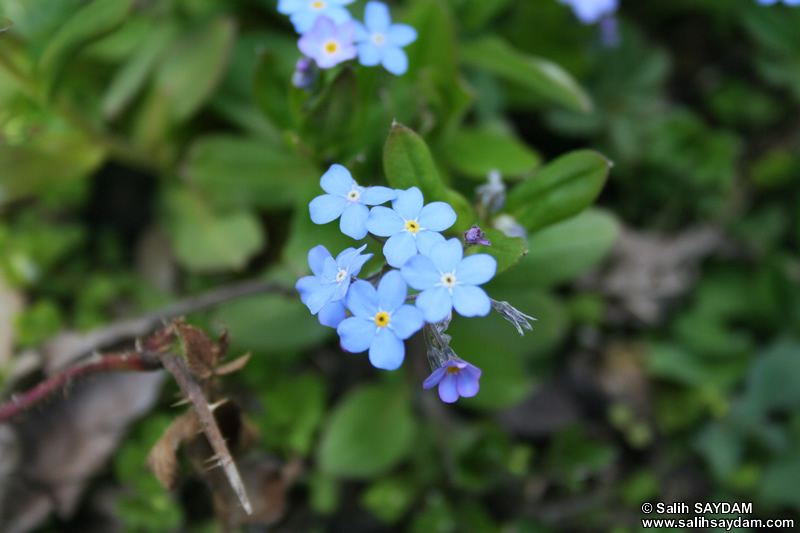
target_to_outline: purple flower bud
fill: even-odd
[[[466,244],[469,245],[480,246],[478,245],[487,246],[491,246],[491,242],[485,237],[485,232],[481,230],[479,226],[474,225],[464,233],[464,239]]]
[[[317,77],[317,71],[316,66],[312,59],[307,57],[302,57],[297,61],[294,73],[293,74],[291,80],[292,85],[298,89],[309,90],[312,88],[316,81]]]

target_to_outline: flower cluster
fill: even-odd
[[[354,239],[362,239],[370,233],[383,242],[384,265],[379,271],[362,280],[357,278],[363,266],[374,254],[364,254],[366,246],[345,249],[335,257],[323,246],[317,246],[309,252],[308,261],[312,274],[299,280],[296,285],[302,301],[323,325],[336,328],[343,350],[356,353],[368,351],[370,363],[379,369],[394,370],[400,367],[405,357],[404,341],[424,328],[433,372],[423,385],[426,389],[438,385],[441,399],[449,403],[478,393],[481,371],[458,357],[448,345],[450,337],[443,334],[454,312],[466,317],[485,316],[499,303],[490,298],[480,286],[492,279],[497,269],[496,259],[486,254],[464,255],[464,246],[481,243],[482,233],[476,226],[464,244],[457,238],[447,239],[440,233],[454,226],[457,216],[452,207],[443,201],[425,204],[422,192],[416,186],[405,190],[359,186],[345,167],[335,164],[321,177],[320,184],[325,193],[309,203],[310,218],[317,224],[331,223],[338,218],[341,232]],[[409,287],[419,292],[409,295]]]
[[[354,20],[344,6],[355,0],[279,0],[278,11],[289,16],[300,38],[297,45],[304,55],[314,60],[319,68],[327,69],[357,56],[360,63],[365,66],[381,65],[392,74],[401,75],[407,71],[408,59],[402,48],[416,40],[417,34],[413,27],[403,24],[392,24],[389,8],[383,3],[371,1],[366,4],[363,23]]]
[[[614,14],[618,7],[618,0],[558,0],[562,3],[571,6],[577,18],[584,24],[593,24],[601,20]]]

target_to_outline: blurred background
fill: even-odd
[[[568,6],[553,0],[408,0],[389,3],[393,19],[416,27],[419,37],[407,50],[410,70],[401,77],[353,63],[318,73],[307,90],[292,86],[299,37],[274,0],[0,0],[0,393],[4,402],[97,351],[125,349],[176,314],[215,337],[228,328],[231,358],[251,352],[245,369],[215,380],[210,399],[231,399],[216,414],[255,506],[254,516],[244,516],[219,469],[208,469],[203,439],[189,439],[178,452],[174,487],[165,490],[144,464],[151,450],[187,407],[173,407],[179,387],[163,372],[98,374],[72,382],[26,412],[0,424],[0,530],[7,532],[479,532],[641,531],[642,502],[753,502],[751,518],[800,520],[800,186],[800,7],[743,0],[626,1],[594,24],[583,24]],[[394,373],[372,369],[365,355],[344,353],[333,330],[320,325],[292,291],[296,280],[308,273],[307,252],[319,243],[335,253],[354,243],[331,224],[316,227],[308,218],[308,202],[320,193],[319,178],[332,162],[347,166],[361,185],[385,184],[381,157],[394,120],[423,137],[459,216],[453,237],[478,222],[496,238],[494,254],[527,255],[487,285],[487,293],[538,319],[524,337],[495,313],[485,318],[455,318],[448,331],[456,354],[483,369],[480,394],[448,406],[420,385],[430,371],[420,336],[408,340],[405,365]],[[476,189],[498,170],[510,194],[565,153],[594,149],[614,164],[600,193],[591,191],[577,210],[538,218],[525,215],[534,203],[492,211],[476,204]],[[283,289],[231,297],[242,280],[260,280]],[[224,296],[210,307],[190,298],[210,292]],[[366,1],[346,6],[360,20]],[[524,236],[504,242],[501,229]],[[381,267],[375,258],[363,272]]]

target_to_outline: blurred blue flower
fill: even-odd
[[[351,20],[351,15],[343,6],[351,3],[355,0],[279,0],[277,8],[278,12],[288,15],[298,34],[304,34],[313,27],[314,23],[319,17],[323,16],[328,18],[336,24],[340,24]]]
[[[464,317],[486,316],[491,308],[489,297],[478,285],[488,282],[496,273],[497,262],[494,258],[486,254],[476,254],[463,258],[462,246],[459,240],[454,238],[442,243],[433,245],[427,255],[416,255],[403,265],[401,272],[408,285],[415,289],[422,291],[416,298],[416,305],[422,312],[424,318],[427,322],[434,323],[445,319],[453,308]]]
[[[312,314],[322,313],[322,309],[331,303],[336,303],[342,300],[347,293],[350,286],[351,277],[357,275],[365,264],[374,254],[360,254],[367,247],[364,245],[358,249],[347,248],[338,255],[335,260],[324,246],[318,245],[309,252],[309,265],[314,275],[302,278],[297,282],[296,287],[304,304],[308,307]],[[324,319],[320,316],[320,322],[327,325],[345,318],[339,313],[339,308],[334,306],[326,309]]]
[[[355,39],[358,46],[358,55],[360,63],[365,66],[375,66],[380,63],[390,72],[396,75],[401,75],[407,71],[408,60],[403,48],[417,39],[417,32],[413,27],[403,24],[392,24],[388,7],[383,3],[371,1],[367,3],[365,10],[365,24],[356,22],[356,32]]]
[[[446,403],[454,403],[460,397],[474,397],[479,390],[479,381],[482,371],[473,365],[460,359],[449,359],[423,382],[423,389],[429,389],[439,384],[439,397]]]
[[[403,362],[405,350],[403,342],[422,327],[423,319],[418,309],[405,303],[407,292],[407,285],[398,271],[390,271],[385,274],[379,284],[377,290],[368,282],[358,280],[352,286],[346,298],[347,308],[355,315],[339,323],[337,331],[340,336],[342,347],[349,352],[358,353],[369,349],[369,359],[372,365],[379,369],[396,370]]]
[[[792,6],[796,6],[800,5],[800,0],[757,0],[759,4],[766,5],[772,5],[778,2],[778,1],[782,1],[786,4]]]
[[[366,206],[384,203],[397,197],[396,191],[386,187],[361,187],[353,179],[349,171],[341,165],[333,164],[320,180],[320,185],[327,194],[314,198],[309,205],[310,216],[312,221],[317,224],[326,224],[341,216],[340,225],[341,232],[355,239],[363,239],[367,234],[367,221],[370,209]]]
[[[383,251],[389,265],[399,268],[418,252],[426,254],[434,244],[445,242],[443,237],[439,232],[448,229],[455,223],[457,216],[452,207],[444,202],[433,202],[423,207],[423,195],[416,186],[404,191],[397,191],[397,199],[392,202],[392,209],[384,207],[376,207],[371,210],[367,222],[367,228],[371,234],[383,237],[389,237],[384,246]]]
[[[606,16],[611,15],[618,9],[618,0],[559,0],[560,3],[570,5],[577,18],[584,24],[594,24]]]
[[[357,53],[354,43],[355,29],[355,24],[352,20],[337,24],[331,19],[323,15],[315,20],[311,29],[302,35],[298,41],[298,46],[301,52],[307,56],[314,59],[319,67],[323,69],[332,67],[341,62],[355,58]]]

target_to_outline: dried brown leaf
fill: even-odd
[[[183,442],[195,437],[201,426],[194,412],[188,411],[174,420],[151,450],[147,459],[147,466],[152,471],[163,486],[168,489],[173,488],[177,475],[178,465],[177,450]]]
[[[228,363],[219,366],[215,368],[214,373],[217,375],[224,375],[232,373],[241,369],[246,365],[252,355],[249,352],[244,355]]]
[[[220,355],[219,348],[209,337],[204,331],[186,324],[183,320],[174,320],[173,324],[181,343],[186,361],[193,375],[199,379],[207,379],[214,375],[214,370]]]

